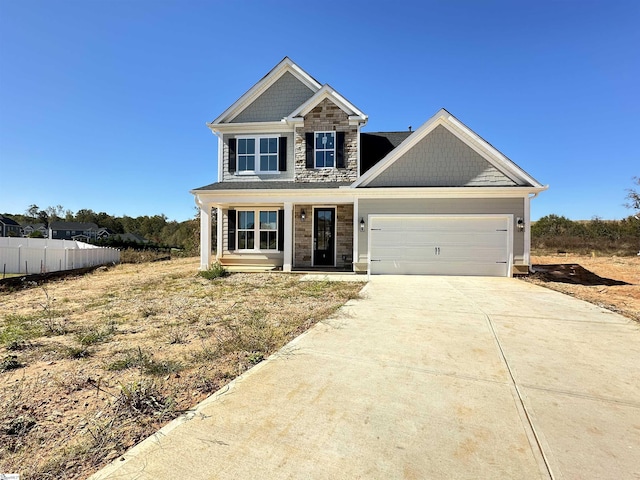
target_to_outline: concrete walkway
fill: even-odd
[[[178,419],[93,476],[92,479],[482,479],[640,479],[640,327],[626,318],[564,295],[514,279],[458,277],[406,277],[374,276],[363,292],[364,299],[349,302],[335,318],[317,326],[201,404],[193,415]]]

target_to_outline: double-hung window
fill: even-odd
[[[274,137],[263,137],[259,139],[259,156],[260,160],[259,165],[260,172],[278,172],[278,138]]]
[[[238,172],[251,172],[255,171],[255,138],[238,138]]]
[[[335,165],[335,132],[315,132],[315,168],[333,168]]]
[[[237,241],[236,245],[238,250],[278,250],[278,210],[239,210],[237,213]],[[258,222],[254,221],[258,218]]]
[[[255,243],[255,211],[239,211],[238,214],[238,249],[243,250],[253,250]]]
[[[260,250],[277,250],[277,211],[260,211],[259,215],[260,221],[259,227],[260,231],[259,233],[260,237]]]
[[[265,136],[257,136],[253,137],[237,137],[237,169],[238,173],[256,174],[269,173],[277,173],[279,170],[279,148],[280,146],[279,137]]]

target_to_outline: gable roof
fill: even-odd
[[[288,72],[305,85],[313,92],[317,92],[321,88],[321,84],[297,65],[288,57],[284,57],[284,59],[280,62],[260,80],[220,115],[207,126],[211,126],[217,124],[230,122],[263,93],[284,75]]]
[[[368,117],[354,105],[328,84],[325,84],[310,98],[287,116],[287,121],[291,122],[302,121],[304,116],[324,100],[328,99],[342,110],[349,115],[350,122],[359,123],[366,123]]]
[[[0,215],[0,222],[8,226],[10,225],[13,226],[20,226],[20,224],[14,220],[8,217],[6,217],[2,215]]]
[[[529,186],[539,188],[544,188],[541,184],[482,138],[457,119],[445,109],[441,109],[411,135],[369,170],[353,183],[351,187],[366,187],[399,159],[439,126],[442,126],[482,157],[497,170],[513,181],[516,186]]]

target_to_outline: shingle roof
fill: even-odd
[[[194,191],[221,190],[264,190],[311,189],[336,188],[351,185],[351,182],[303,182],[281,181],[250,181],[248,182],[218,182],[205,186],[194,189]]]
[[[401,131],[399,132],[362,132],[360,138],[361,158],[360,173],[361,175],[371,168],[414,132],[408,131]]]
[[[80,230],[82,231],[92,229],[96,229],[99,227],[95,223],[87,222],[69,222],[57,221],[55,222],[51,222],[50,225],[51,229],[56,230]]]
[[[4,216],[2,215],[0,215],[0,221],[6,225],[19,226],[20,226],[19,223],[12,219]]]

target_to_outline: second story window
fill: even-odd
[[[267,138],[260,138],[260,172],[278,172],[278,138],[272,137]]]
[[[238,172],[255,172],[255,138],[238,138]]]
[[[286,137],[259,135],[261,136],[239,137],[229,140],[229,172],[241,174],[269,174],[281,172],[286,170]]]
[[[315,168],[333,168],[335,165],[335,132],[315,132]]]

